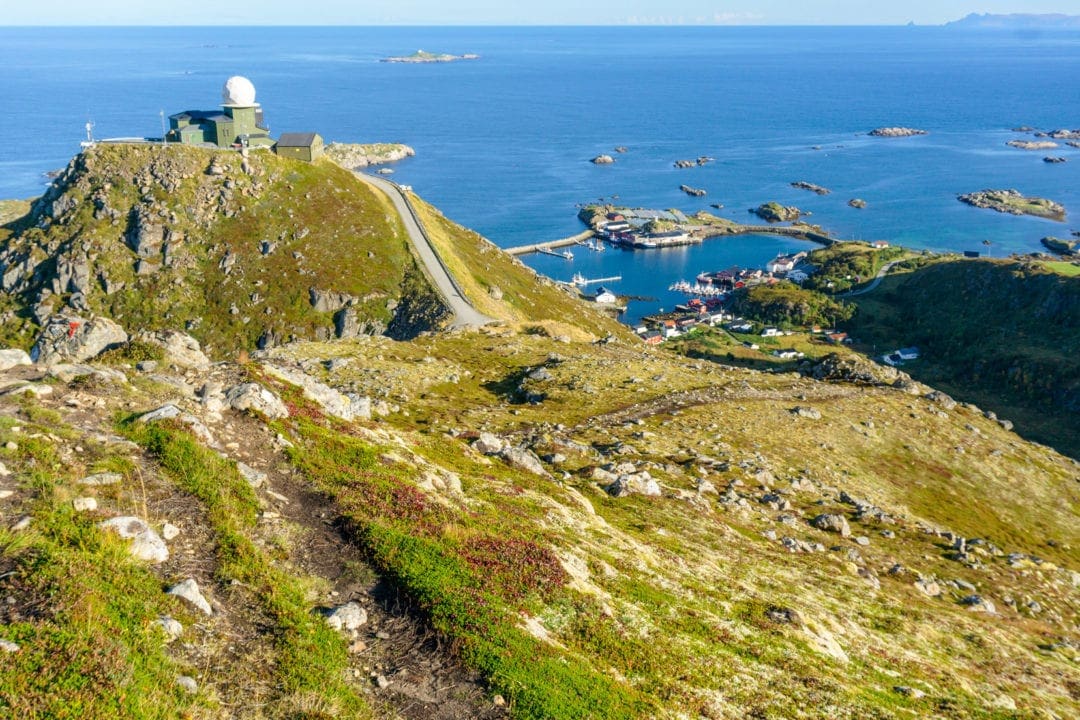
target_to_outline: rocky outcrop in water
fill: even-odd
[[[797,189],[801,189],[809,191],[819,195],[827,195],[831,193],[830,189],[805,181],[791,182],[791,186]]]
[[[1040,150],[1053,149],[1058,147],[1057,143],[1050,141],[1034,141],[1012,140],[1005,144],[1009,146],[1018,149],[1031,151]]]
[[[596,165],[602,165],[613,164],[615,161],[613,157],[609,155],[605,154],[601,154],[591,159],[590,163],[591,162]]]
[[[769,223],[788,222],[793,222],[799,219],[802,213],[797,207],[791,206],[784,206],[777,202],[768,202],[750,210],[754,214]]]
[[[906,127],[882,127],[872,130],[868,134],[873,137],[895,138],[928,135],[928,131]]]
[[[690,196],[695,197],[701,197],[706,195],[707,191],[704,189],[691,187],[685,184],[680,186],[680,190]]]
[[[1008,190],[988,190],[957,196],[960,201],[978,208],[990,209],[1003,213],[1017,215],[1030,215],[1064,222],[1065,214],[1065,208],[1058,203],[1047,199],[1035,197],[1028,197],[1013,188]]]

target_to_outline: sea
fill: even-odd
[[[163,119],[179,110],[216,108],[224,79],[237,73],[253,80],[272,132],[317,131],[330,142],[407,142],[418,155],[395,166],[394,178],[503,248],[578,234],[577,207],[595,200],[651,209],[708,210],[737,221],[750,221],[749,208],[774,200],[812,213],[809,219],[840,239],[881,240],[930,251],[980,251],[997,257],[1040,250],[1040,238],[1080,229],[1080,150],[1063,144],[1050,151],[1024,151],[1005,146],[1010,139],[1036,139],[1014,128],[1080,128],[1080,32],[980,31],[911,27],[308,27],[0,28],[0,198],[29,198],[43,193],[49,172],[63,167],[78,150],[89,121],[95,137],[160,136]],[[610,289],[637,298],[624,318],[629,322],[684,299],[666,290],[672,282],[733,265],[756,268],[778,253],[813,247],[805,241],[746,235],[664,250],[597,252],[574,247],[574,258],[528,255],[522,261],[552,278],[620,276]],[[958,202],[956,195],[988,188],[1008,188],[1057,200],[1071,212],[1065,223],[976,209]],[[418,50],[482,56],[476,61],[413,65],[379,61]],[[883,125],[927,129],[926,136],[896,139],[872,138],[867,132]],[[831,188],[824,197],[790,186],[799,180]],[[716,158],[702,167],[675,169],[676,159]],[[588,161],[602,152],[616,157],[614,165],[597,166]],[[679,190],[682,183],[708,191],[696,199]],[[852,197],[868,202],[862,211],[847,206]],[[1046,164],[1046,155],[1065,157],[1066,163]]]

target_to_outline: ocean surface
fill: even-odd
[[[578,204],[617,196],[622,205],[693,212],[721,202],[724,216],[746,222],[749,208],[772,199],[813,212],[811,219],[840,238],[878,239],[931,250],[984,250],[997,256],[1040,249],[1039,238],[1080,229],[1080,148],[1027,152],[1005,146],[1008,139],[1035,139],[1010,130],[1023,124],[1042,129],[1080,128],[1080,32],[975,32],[930,28],[0,28],[0,197],[32,197],[44,191],[46,172],[63,167],[78,148],[90,119],[97,137],[161,135],[161,113],[216,108],[224,79],[237,73],[253,80],[273,133],[315,130],[331,141],[404,142],[416,148],[417,157],[396,165],[394,179],[409,185],[451,217],[504,247],[558,238],[583,230],[575,215]],[[578,248],[573,261],[534,255],[524,261],[556,279],[621,275],[616,292],[657,299],[633,304],[628,319],[677,301],[665,288],[675,280],[733,265],[761,265],[776,253],[810,245],[771,237],[741,237],[670,250],[597,253]],[[999,214],[962,205],[955,195],[986,188],[1012,188],[1059,201],[1071,212],[1066,223]],[[432,65],[380,64],[382,57],[418,50],[481,54],[479,61]],[[867,137],[869,129],[899,124],[931,131],[924,138],[882,139]],[[611,166],[593,166],[588,159],[620,146],[630,149]],[[672,162],[704,155],[717,158],[708,166],[678,171]],[[821,197],[789,186],[799,179],[829,187],[833,194]],[[678,189],[684,183],[708,190],[706,198],[690,198]],[[856,196],[869,202],[862,211],[846,206]],[[1046,154],[1067,157],[1065,164],[1043,163]]]

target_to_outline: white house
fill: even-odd
[[[616,295],[606,288],[601,286],[598,289],[594,299],[597,304],[613,304],[617,302],[617,298]]]
[[[766,337],[776,337],[784,335],[779,329],[770,327],[762,330],[761,336]]]
[[[771,273],[784,273],[789,272],[795,268],[796,260],[793,256],[785,255],[779,255],[766,264],[766,270]]]
[[[906,348],[902,348],[896,351],[901,360],[906,361],[917,360],[920,355],[918,347],[908,347]]]

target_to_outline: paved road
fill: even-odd
[[[837,297],[846,298],[862,295],[870,292],[876,289],[890,269],[900,261],[894,261],[886,264],[881,268],[871,283],[863,288],[843,294]]]
[[[437,253],[405,193],[395,184],[381,178],[359,173],[355,173],[359,178],[384,192],[393,203],[417,252],[437,290],[444,298],[454,316],[451,327],[478,327],[493,322],[492,318],[485,316],[469,303],[460,287]]]

